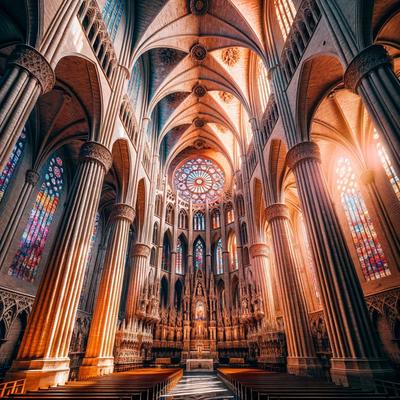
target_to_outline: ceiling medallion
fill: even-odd
[[[200,128],[204,127],[205,126],[205,122],[204,120],[200,118],[196,118],[193,122],[195,126],[195,127]]]
[[[207,13],[209,4],[208,5],[208,0],[190,0],[190,10],[192,14],[197,15],[204,15]]]
[[[226,103],[231,103],[232,101],[234,96],[231,93],[223,91],[220,91],[219,94],[220,98]]]
[[[175,49],[168,48],[164,48],[160,50],[159,53],[160,62],[165,65],[170,65],[174,63],[175,63],[177,57],[177,53]]]
[[[201,139],[197,139],[194,143],[194,147],[197,149],[203,149],[205,146],[205,141]]]
[[[192,90],[195,96],[199,97],[203,97],[206,94],[207,90],[203,85],[198,84],[194,86]]]
[[[221,56],[223,62],[230,67],[234,66],[239,60],[240,56],[240,54],[239,49],[235,47],[230,47],[223,50]]]
[[[194,61],[198,61],[199,62],[203,61],[206,57],[207,55],[207,51],[204,46],[203,46],[200,44],[195,44],[191,47],[190,52],[191,56]]]

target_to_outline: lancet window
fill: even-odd
[[[203,270],[204,268],[205,250],[205,246],[203,241],[200,237],[195,241],[194,246],[194,266],[195,270]]]
[[[386,150],[384,145],[381,143],[379,134],[375,129],[373,135],[376,145],[379,157],[387,176],[396,195],[399,201],[400,199],[400,180],[399,176],[396,171]]]
[[[233,208],[231,203],[228,203],[225,209],[225,219],[227,224],[230,224],[234,222],[234,215]]]
[[[205,230],[205,216],[203,212],[201,211],[196,211],[193,218],[193,229],[196,230]]]
[[[188,216],[185,210],[182,209],[179,213],[178,220],[178,227],[181,229],[188,229]]]
[[[184,274],[184,270],[185,250],[185,245],[183,241],[178,236],[176,250],[176,254],[175,269],[177,274]]]
[[[283,39],[286,40],[291,28],[296,12],[296,10],[292,0],[274,0],[275,10],[279,26]]]
[[[64,171],[62,159],[58,156],[54,156],[49,161],[44,168],[41,187],[35,201],[29,217],[27,225],[24,231],[16,254],[9,269],[9,274],[28,281],[34,281],[42,255],[48,236],[50,227],[53,221],[54,217],[64,186]]]
[[[120,23],[123,11],[125,7],[125,0],[106,0],[102,13],[103,18],[110,36],[111,40],[114,40]]]
[[[216,229],[220,228],[221,224],[220,217],[220,213],[219,209],[216,209],[212,211],[211,217],[211,221],[212,229]]]
[[[230,260],[230,267],[231,271],[233,271],[238,270],[239,264],[238,260],[237,247],[237,241],[235,233],[231,233],[229,237],[228,250],[229,250]]]
[[[22,132],[11,154],[7,163],[3,169],[0,176],[0,203],[3,198],[13,175],[17,167],[20,160],[21,160],[25,145],[26,141],[26,130],[27,129],[23,128]]]
[[[224,273],[223,262],[223,252],[222,239],[220,238],[217,242],[215,248],[215,268],[216,274],[222,274]]]
[[[360,192],[350,160],[344,156],[338,159],[336,171],[337,177],[337,186],[350,228],[353,241],[364,276],[367,281],[381,278],[390,275],[390,271],[381,245],[362,196]]]
[[[258,58],[257,69],[258,86],[260,101],[260,103],[262,111],[264,111],[267,105],[271,92],[270,82],[269,80],[267,71],[262,60]]]
[[[168,271],[170,271],[171,263],[171,243],[166,233],[164,236],[163,244],[162,261],[161,265],[163,270]]]

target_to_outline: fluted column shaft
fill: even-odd
[[[80,156],[81,160],[76,173],[65,212],[62,225],[55,240],[49,261],[46,267],[17,357],[9,373],[10,378],[27,378],[26,384],[28,388],[46,387],[51,385],[64,383],[68,379],[69,367],[68,352],[85,271],[87,256],[104,178],[106,171],[110,168],[112,159],[109,150],[100,144],[93,142],[87,142],[82,146]]]
[[[126,306],[126,319],[129,326],[132,320],[138,316],[139,308],[139,300],[141,296],[143,285],[146,279],[148,258],[150,253],[150,248],[147,244],[137,243],[134,247],[131,265],[131,270],[127,295]]]
[[[12,213],[11,217],[6,226],[0,241],[0,267],[2,267],[5,261],[9,251],[10,245],[15,237],[15,234],[20,222],[23,213],[29,200],[34,188],[38,182],[39,176],[38,172],[31,170],[27,170],[25,178],[25,182],[18,197]]]
[[[281,293],[281,298],[284,314],[285,329],[288,352],[288,357],[287,362],[288,372],[299,375],[320,375],[320,370],[314,348],[313,343],[304,296],[301,290],[296,264],[297,260],[293,246],[293,235],[287,205],[276,203],[267,207],[266,214],[268,220],[271,228],[272,240],[275,254],[278,280],[280,285]]]
[[[113,350],[118,317],[119,304],[121,299],[122,283],[124,272],[129,235],[129,229],[134,217],[134,212],[133,208],[125,204],[115,204],[112,208],[109,220],[111,224],[111,234],[100,282],[98,294],[91,324],[85,356],[81,367],[79,373],[80,378],[87,378],[106,374],[112,372],[114,367],[113,354]]]
[[[57,51],[61,47],[60,43],[72,19],[79,9],[82,0],[64,0],[58,10],[45,33],[38,49],[22,44],[18,44],[9,58],[7,68],[0,84],[0,171],[7,162],[21,131],[27,120],[40,95],[48,92],[54,87],[55,77],[53,69]]]
[[[309,237],[314,257],[317,276],[319,283],[329,337],[333,355],[331,373],[332,378],[336,383],[349,384],[354,376],[362,374],[368,383],[374,372],[378,372],[387,367],[377,336],[373,328],[366,308],[362,290],[347,246],[321,170],[319,148],[314,142],[305,142],[297,145],[290,150],[287,156],[288,165],[293,169],[296,179]]]
[[[260,243],[251,245],[250,249],[250,253],[253,260],[253,270],[255,273],[255,282],[257,283],[257,287],[260,292],[262,301],[262,308],[260,311],[264,313],[264,318],[268,330],[276,330],[276,319],[272,288],[272,280],[270,270],[271,266],[269,260],[267,245]]]

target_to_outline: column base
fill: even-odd
[[[114,371],[114,357],[99,357],[87,358],[85,357],[79,370],[79,379],[83,380],[99,376],[110,374]]]
[[[316,357],[287,357],[287,372],[294,375],[304,376],[321,377],[323,373],[321,365],[319,361]]]
[[[375,390],[375,379],[384,379],[389,380],[396,377],[395,371],[391,367],[387,359],[370,359],[348,358],[339,358],[337,359],[331,358],[331,368],[330,372],[332,381],[336,384],[348,387],[349,386],[366,390]]]
[[[52,359],[18,360],[14,361],[11,368],[6,375],[7,380],[26,379],[25,388],[27,390],[35,390],[64,384],[68,381],[70,358],[61,358],[57,359],[51,358]]]

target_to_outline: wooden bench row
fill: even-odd
[[[365,400],[374,399],[378,400],[383,399],[394,398],[385,393],[379,393],[365,392],[354,389],[335,386],[334,384],[316,379],[291,375],[282,373],[276,373],[254,369],[240,369],[222,368],[218,370],[218,375],[233,392],[242,400],[281,400],[302,399],[300,400],[312,399]]]
[[[93,399],[108,400],[157,400],[162,395],[174,387],[181,378],[183,374],[182,369],[137,369],[132,371],[126,372],[115,373],[85,381],[78,381],[70,382],[65,386],[40,390],[23,394],[12,395],[8,398],[18,400],[36,400],[40,399],[53,400]]]

